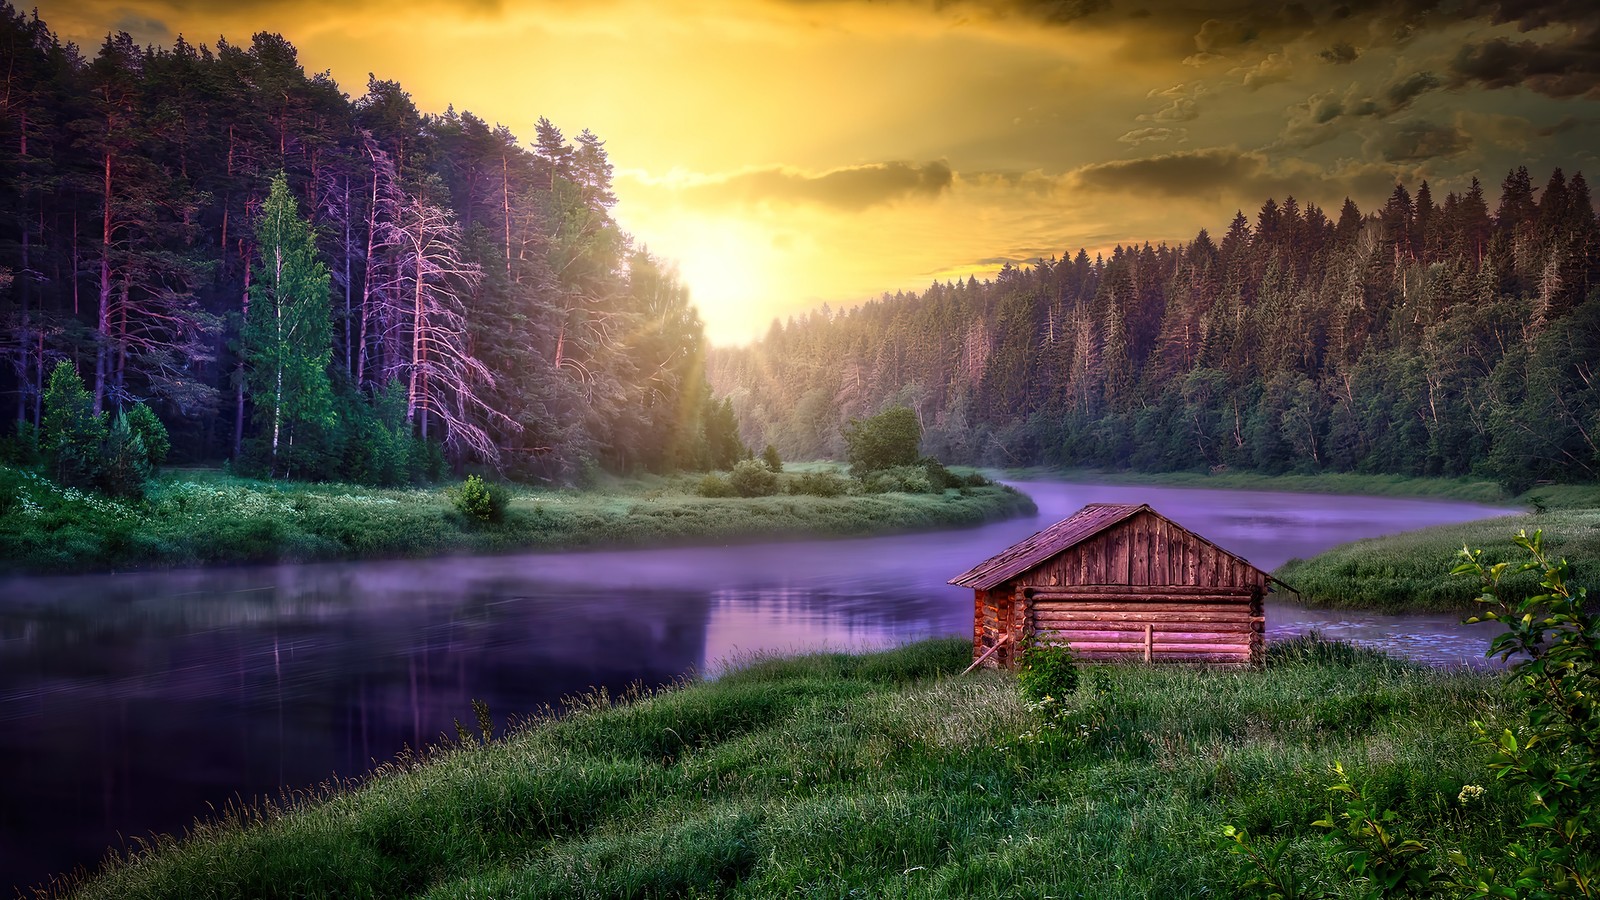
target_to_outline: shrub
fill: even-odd
[[[487,482],[478,476],[472,475],[467,478],[463,484],[452,492],[451,499],[456,509],[464,515],[480,521],[498,521],[503,517],[509,498],[504,488],[498,484]]]
[[[932,457],[924,457],[917,462],[923,468],[932,489],[936,491],[962,487],[965,483],[964,479],[954,474],[938,460]]]
[[[723,498],[736,496],[737,492],[727,478],[715,473],[707,473],[701,479],[696,490],[700,496],[711,498]]]
[[[140,439],[146,452],[148,465],[153,471],[164,463],[170,450],[170,441],[167,429],[156,414],[145,403],[137,403],[126,411],[127,423],[132,432]]]
[[[145,479],[150,475],[149,452],[140,435],[133,430],[126,414],[118,413],[107,437],[102,457],[98,481],[101,488],[108,496],[128,498],[142,498]]]
[[[1030,704],[1046,706],[1059,703],[1076,691],[1079,673],[1069,648],[1061,645],[1029,643],[1023,646],[1019,657],[1018,682],[1022,695]]]
[[[778,452],[774,445],[769,443],[762,452],[761,459],[766,465],[768,469],[775,473],[781,473],[783,470],[783,464]]]
[[[931,493],[936,490],[928,477],[926,470],[917,466],[898,466],[868,474],[861,479],[864,492],[871,494],[892,492],[909,493]]]
[[[732,488],[739,496],[748,497],[769,496],[775,493],[777,488],[777,476],[765,463],[754,459],[738,461],[731,471],[729,478]]]
[[[830,498],[844,495],[849,489],[849,481],[831,472],[807,472],[799,475],[789,482],[789,492],[793,494],[814,496]]]
[[[921,435],[920,425],[914,412],[906,407],[895,407],[866,420],[851,419],[842,431],[847,447],[846,457],[851,466],[851,473],[858,477],[892,467],[913,465],[916,461]]]
[[[29,467],[39,462],[39,430],[31,422],[25,420],[17,422],[15,433],[0,440],[0,463]]]

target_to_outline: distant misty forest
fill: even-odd
[[[822,311],[773,325],[764,339],[748,347],[715,350],[710,359],[711,384],[732,399],[747,441],[774,443],[786,457],[838,456],[840,421],[900,405],[914,409],[923,427],[925,450],[953,462],[1178,469],[1242,467],[1273,473],[1337,471],[1453,476],[1479,474],[1522,486],[1537,480],[1593,481],[1600,467],[1600,229],[1583,175],[1552,171],[1541,189],[1521,167],[1505,176],[1493,210],[1477,178],[1465,192],[1436,199],[1427,183],[1397,186],[1383,207],[1365,213],[1348,199],[1333,218],[1311,203],[1268,200],[1252,219],[1240,212],[1218,238],[1205,231],[1180,246],[1118,246],[1108,257],[1077,255],[1003,270],[994,280],[935,283],[920,294],[894,294],[835,315]]]

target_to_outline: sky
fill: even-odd
[[[1361,0],[1268,3],[1165,0],[327,0],[37,0],[51,29],[94,50],[108,29],[126,30],[143,43],[247,41],[255,31],[279,31],[295,45],[308,72],[329,71],[345,91],[359,96],[370,74],[400,82],[423,111],[468,110],[531,141],[538,117],[547,116],[570,137],[587,127],[603,139],[616,170],[617,219],[644,247],[677,263],[715,344],[759,339],[772,321],[829,303],[835,310],[873,297],[1086,249],[1092,255],[1122,244],[1186,242],[1202,228],[1221,233],[1238,209],[1253,217],[1268,197],[1318,204],[1334,216],[1347,195],[1367,210],[1381,204],[1398,180],[1413,190],[1426,178],[1437,199],[1480,176],[1492,202],[1507,171],[1525,164],[1541,185],[1555,166],[1600,177],[1600,4],[1588,0]]]

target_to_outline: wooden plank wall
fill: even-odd
[[[1252,567],[1185,530],[1147,512],[1135,516],[1078,545],[1071,548],[1017,578],[1015,585],[1032,587],[1103,584],[1215,586],[1237,588],[1253,586],[1265,587],[1264,577]]]
[[[1189,662],[1244,666],[1260,664],[1264,625],[1258,591],[1209,595],[1161,595],[1153,597],[1122,595],[1037,595],[1027,602],[1032,633],[1039,642],[1068,644],[1080,659],[1103,661]]]

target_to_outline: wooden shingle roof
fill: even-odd
[[[1090,503],[1076,513],[993,556],[952,579],[947,583],[977,590],[991,590],[1046,562],[1060,553],[1141,512],[1147,511],[1169,522],[1147,504]],[[1194,536],[1227,556],[1249,565],[1247,561],[1196,535]]]

